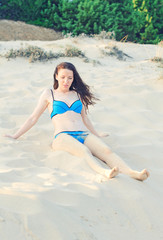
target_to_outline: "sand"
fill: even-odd
[[[60,39],[64,38],[63,37],[62,33],[54,30],[42,27],[36,26],[29,24],[24,23],[26,22],[7,20],[0,20],[0,41],[22,40],[35,40],[48,41],[52,41]]]
[[[163,56],[161,47],[154,45],[143,45],[131,43],[124,43],[107,40],[99,40],[87,38],[75,39],[68,38],[53,42],[29,41],[16,41],[0,42],[0,51],[2,55],[11,48],[16,49],[30,45],[41,47],[46,50],[57,51],[64,49],[68,45],[75,46],[82,50],[90,60],[88,64],[80,58],[61,58],[45,62],[29,63],[28,59],[20,58],[8,60],[2,57],[0,59],[0,138],[0,239],[7,240],[110,240],[122,239],[143,240],[163,240],[163,182],[162,178],[163,172],[163,84],[162,69],[159,63],[152,62],[150,59],[156,56]],[[89,116],[97,130],[110,133],[109,137],[102,139],[109,145],[112,150],[118,154],[133,168],[139,170],[146,168],[150,171],[150,178],[143,182],[137,181],[121,174],[115,178],[104,182],[100,182],[100,176],[91,169],[84,160],[61,151],[53,152],[51,148],[51,144],[53,137],[53,128],[49,114],[45,111],[35,126],[18,140],[14,140],[2,137],[6,133],[11,134],[15,132],[32,112],[42,91],[46,88],[51,88],[53,81],[52,77],[55,66],[62,61],[68,61],[74,63],[85,82],[90,85],[101,100],[95,106],[90,108]],[[125,61],[119,60],[114,56],[104,56],[101,52],[107,46],[116,46],[130,57],[125,56]]]

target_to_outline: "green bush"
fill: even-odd
[[[108,5],[107,1],[99,0],[89,0],[91,1],[83,0],[85,1],[81,1],[78,6],[77,21],[76,19],[75,27],[73,33],[78,35],[79,34],[83,33],[88,34],[97,34],[106,29],[107,25],[107,15],[109,3]]]
[[[123,3],[119,1],[120,2],[110,4],[109,6],[108,23],[108,27],[109,31],[113,31],[115,33],[115,37],[117,40],[121,40],[122,39],[126,36],[127,40],[131,41],[135,41],[136,39],[137,33],[139,32],[140,18],[140,14],[134,10],[132,2],[129,0],[124,0]]]
[[[59,21],[60,21],[59,16],[59,2],[61,1],[57,0],[56,0],[54,4],[54,1],[48,0],[45,5],[44,9],[42,9],[41,14],[40,12],[41,16],[42,20],[43,18],[42,25],[42,26],[50,28],[54,28],[55,27],[56,29],[60,29],[60,25],[58,25]]]
[[[163,39],[162,25],[163,21],[163,4],[162,0],[143,0],[145,1],[139,0],[133,0],[134,6],[135,11],[138,11],[141,15],[142,19],[141,20],[140,33],[138,37],[137,41],[141,43],[157,43],[162,39]]]
[[[46,0],[11,0],[5,1],[7,0],[1,0],[0,5],[1,6],[0,11],[0,18],[2,19],[6,19],[19,20],[27,22],[34,21],[40,17],[40,12],[43,7]]]
[[[19,0],[0,0],[0,18],[5,19],[20,20],[29,23],[55,29],[61,31],[65,34],[70,33],[73,35],[78,35],[83,33],[88,34],[98,34],[102,31],[113,32],[116,40],[120,40],[125,37],[129,41],[144,43],[158,43],[163,37],[162,31],[163,13],[163,5],[162,0],[89,0]]]

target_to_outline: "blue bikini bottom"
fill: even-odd
[[[55,138],[59,135],[63,133],[65,133],[73,137],[77,140],[83,144],[84,144],[84,142],[86,138],[89,134],[89,132],[87,131],[65,131],[61,132],[58,132],[60,133],[56,134],[54,138]]]

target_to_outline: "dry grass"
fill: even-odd
[[[124,61],[128,58],[133,58],[122,51],[120,50],[119,50],[117,46],[113,45],[114,46],[107,46],[103,49],[101,49],[101,53],[105,56],[115,56],[118,60],[122,60]]]
[[[158,63],[159,65],[158,66],[162,68],[163,68],[163,41],[161,41],[158,45],[156,51],[155,57],[151,58],[151,61],[154,62]]]
[[[156,51],[156,56],[155,57],[150,60],[159,64],[159,67],[163,68],[163,41],[161,41],[158,45]]]
[[[2,57],[6,57],[8,60],[12,58],[21,57],[28,58],[30,63],[37,62],[37,61],[44,62],[48,61],[52,59],[57,59],[61,57],[68,57],[72,58],[73,57],[77,57],[82,58],[84,62],[88,63],[92,63],[94,66],[98,64],[100,64],[100,62],[92,59],[90,59],[79,49],[73,46],[69,45],[67,45],[63,51],[64,52],[61,52],[55,53],[51,51],[47,52],[40,48],[35,46],[30,46],[27,48],[21,48],[17,50],[10,49],[7,53],[2,56]]]
[[[63,53],[59,53],[47,52],[42,49],[38,47],[32,46],[27,47],[29,48],[20,48],[19,50],[15,50],[11,49],[3,56],[6,57],[8,59],[12,58],[21,57],[29,58],[29,62],[43,61],[47,61],[51,59],[58,58],[64,56]]]
[[[85,54],[80,50],[77,48],[70,46],[68,46],[66,47],[64,52],[62,52],[54,53],[50,51],[48,52],[38,47],[34,46],[30,46],[27,48],[20,48],[19,50],[15,50],[11,49],[3,56],[6,57],[8,59],[12,58],[21,57],[29,58],[29,62],[43,61],[47,61],[52,59],[56,59],[62,57],[75,57],[86,58]]]
[[[85,58],[86,57],[84,53],[79,49],[75,47],[71,46],[67,46],[65,50],[65,56],[68,57],[76,57]]]
[[[90,38],[99,39],[97,40],[108,39],[115,40],[115,36],[114,32],[110,32],[102,31],[98,34],[92,34],[88,35],[84,33],[82,33],[77,36],[73,36],[73,34],[72,33],[68,33],[64,35],[64,38],[69,38],[73,39],[72,38],[77,41],[79,39]]]
[[[159,57],[155,57],[150,60],[153,62],[155,62],[159,64],[158,67],[163,68],[163,58]]]

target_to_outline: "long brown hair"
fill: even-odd
[[[96,100],[100,100],[97,98],[91,93],[90,88],[87,84],[84,83],[76,69],[74,65],[68,62],[61,62],[56,68],[54,72],[54,86],[53,84],[54,89],[57,89],[58,87],[58,80],[56,79],[56,75],[57,75],[60,69],[67,69],[73,71],[73,80],[72,84],[70,88],[70,91],[74,90],[75,91],[78,93],[82,101],[86,108],[87,109],[88,109],[88,105],[94,105]]]

